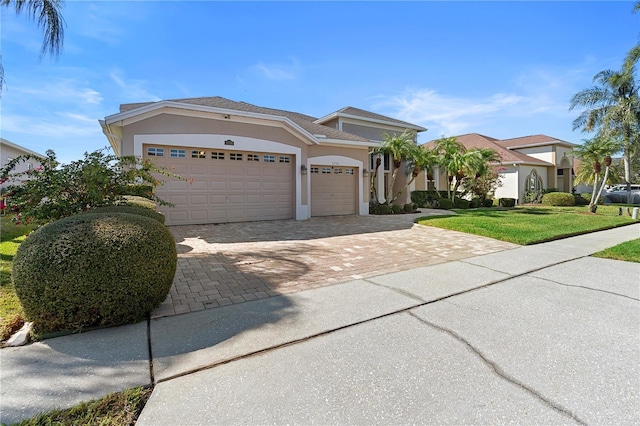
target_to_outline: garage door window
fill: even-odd
[[[243,154],[239,153],[230,153],[230,160],[241,161],[242,161],[243,157]]]
[[[354,169],[352,168],[346,168],[345,170],[345,174],[348,175],[353,175],[354,173]]]
[[[149,147],[147,149],[147,154],[148,156],[163,157],[164,155],[164,150],[163,148]]]
[[[247,157],[247,161],[252,162],[259,162],[260,160],[260,158],[258,154],[248,154]]]
[[[322,170],[322,174],[330,174],[331,172],[331,168],[327,167],[323,167]]]
[[[282,163],[290,163],[290,157],[288,156],[279,156],[279,162]]]
[[[312,174],[316,174],[319,173],[319,168],[317,167],[311,167],[310,171],[311,171]]]
[[[273,155],[264,155],[264,162],[267,163],[275,163],[275,156]]]
[[[224,152],[212,152],[211,155],[211,159],[215,159],[224,160],[225,156]]]
[[[171,149],[170,152],[170,157],[175,158],[186,158],[186,150],[182,149]]]
[[[205,151],[192,150],[191,153],[191,158],[202,158],[202,159],[206,158],[206,156]]]
[[[335,168],[334,171],[335,174],[342,174],[343,172],[344,171],[340,168]]]

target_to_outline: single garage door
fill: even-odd
[[[356,214],[357,186],[358,177],[356,168],[350,167],[312,165],[310,169],[311,173],[311,216],[318,216],[345,215]]]
[[[159,208],[166,215],[166,225],[221,223],[264,220],[289,219],[293,217],[293,197],[294,191],[293,156],[288,154],[212,150],[189,148],[146,146],[144,150],[146,158],[153,159],[157,165],[170,168],[173,172],[192,181],[190,182],[162,177],[167,183],[157,188],[157,195],[176,206]]]

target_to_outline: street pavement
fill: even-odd
[[[155,384],[154,390],[138,421],[139,425],[274,424],[640,424],[640,264],[588,257],[594,252],[640,236],[640,223],[630,226],[418,268],[188,314],[154,319],[150,322],[56,338],[22,347],[1,349],[0,422],[10,423],[56,407],[65,407],[131,386]]]

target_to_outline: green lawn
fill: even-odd
[[[14,225],[7,216],[2,216],[0,219],[0,321],[0,340],[6,340],[15,328],[21,326],[23,319],[23,313],[22,308],[15,293],[11,278],[11,269],[12,261],[20,243],[25,239],[27,234],[32,231],[32,228],[24,225]]]
[[[458,215],[452,216],[422,217],[416,220],[419,224],[484,236],[500,240],[523,245],[528,245],[610,228],[631,224],[638,221],[631,218],[626,212],[619,216],[619,208],[614,206],[599,206],[596,214],[589,214],[586,207],[555,207],[545,206],[533,207],[527,206],[508,209],[491,208],[485,209],[455,210]]]
[[[613,259],[640,263],[640,238],[638,239],[632,240],[615,246],[594,254],[593,256],[597,257]]]
[[[42,414],[31,419],[18,423],[18,425],[23,426],[66,425],[125,426],[134,425],[152,392],[151,388],[133,388],[121,392],[110,394],[101,399],[79,404],[69,409],[63,410],[57,410]]]

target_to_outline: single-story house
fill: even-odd
[[[522,203],[526,192],[554,188],[562,192],[573,192],[573,178],[572,174],[574,161],[573,148],[578,145],[541,134],[501,140],[476,133],[455,136],[456,140],[468,149],[477,148],[492,148],[502,157],[499,164],[502,186],[495,189],[495,198],[511,198],[516,199],[518,203]],[[429,189],[446,190],[447,184],[444,171],[436,169],[432,174],[423,174],[416,179],[416,189],[420,190]],[[425,147],[432,147],[435,141],[425,143]]]
[[[106,117],[100,124],[116,155],[132,155],[154,160],[157,165],[167,167],[188,180],[169,179],[156,190],[159,197],[172,203],[174,207],[162,208],[168,225],[216,223],[284,219],[307,219],[313,216],[342,215],[367,215],[369,210],[369,176],[374,160],[369,152],[381,143],[384,133],[400,133],[408,129],[416,133],[427,130],[420,126],[353,107],[346,107],[320,118],[299,113],[263,107],[218,97],[203,97],[121,105],[118,113]],[[389,184],[390,158],[385,158],[378,177],[380,185]]]
[[[27,155],[31,155],[38,158],[45,158],[45,156],[41,154],[26,148],[2,138],[0,138],[0,167],[4,168],[12,160],[20,156]],[[22,173],[39,167],[42,164],[37,160],[34,159],[18,163],[11,173]],[[0,189],[13,184],[18,184],[21,182],[11,179],[7,181],[0,183]]]

